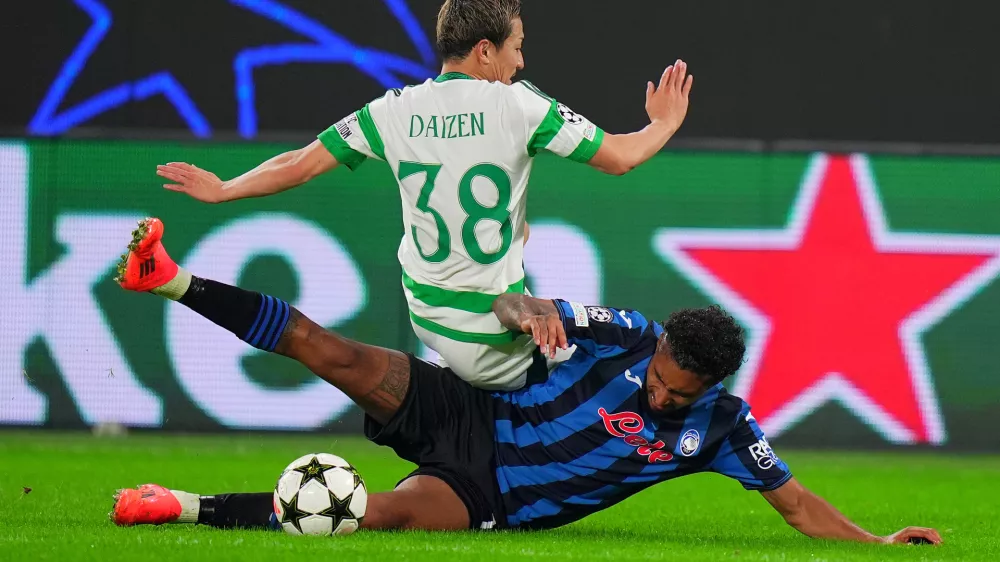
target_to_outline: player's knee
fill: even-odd
[[[451,486],[436,477],[425,475],[417,475],[404,480],[392,493],[386,495],[392,497],[393,518],[398,528],[444,531],[469,529],[469,515],[468,510]]]
[[[372,529],[415,529],[419,522],[419,517],[409,502],[405,501],[405,493],[402,502],[397,491],[385,493],[380,493],[369,496],[368,505],[362,527]]]

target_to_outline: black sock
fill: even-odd
[[[212,496],[201,496],[197,523],[220,528],[271,528],[270,522],[273,511],[273,494],[269,492],[262,493],[246,493],[224,494]]]
[[[228,330],[244,341],[257,348],[267,351],[273,351],[288,321],[291,307],[283,300],[256,292],[249,291],[207,279],[192,276],[189,288],[178,301],[218,325]]]

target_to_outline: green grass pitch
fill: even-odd
[[[883,535],[908,525],[936,526],[946,540],[942,547],[862,545],[810,540],[788,527],[760,496],[717,474],[696,475],[660,484],[610,509],[572,525],[546,532],[480,532],[442,533],[362,531],[347,537],[296,537],[269,531],[225,531],[199,526],[116,528],[107,518],[114,489],[150,482],[204,494],[270,490],[280,470],[292,459],[308,452],[333,452],[357,465],[372,492],[386,490],[411,469],[409,464],[357,437],[268,435],[235,433],[228,436],[204,436],[136,434],[122,438],[96,438],[86,433],[6,432],[0,432],[0,560],[135,560],[220,561],[331,560],[339,562],[357,560],[607,560],[1000,560],[1000,456],[961,456],[942,453],[779,452],[799,479],[868,529]]]

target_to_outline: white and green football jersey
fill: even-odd
[[[530,366],[532,346],[515,343],[515,335],[504,328],[490,311],[495,296],[507,292],[524,292],[523,245],[527,186],[534,156],[543,149],[578,162],[588,162],[600,147],[605,133],[591,122],[524,81],[509,85],[473,79],[461,73],[448,73],[422,84],[390,91],[321,133],[318,137],[339,162],[353,170],[370,157],[387,162],[398,181],[403,206],[404,235],[397,254],[403,271],[402,282],[413,325],[436,335],[435,346],[428,342],[461,377],[478,385],[494,388],[515,386],[519,368]],[[444,340],[490,347],[509,358],[493,357],[484,363],[453,356],[468,347],[441,345]]]

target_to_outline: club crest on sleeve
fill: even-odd
[[[584,117],[578,114],[562,103],[558,103],[557,108],[558,112],[565,122],[573,125],[577,125],[583,123]]]
[[[691,456],[697,451],[700,445],[700,435],[698,431],[694,429],[690,429],[683,434],[680,441],[680,451],[683,456]]]
[[[599,307],[593,306],[591,307],[587,307],[587,312],[590,318],[596,322],[609,323],[613,321],[614,315],[611,310],[605,307]]]

